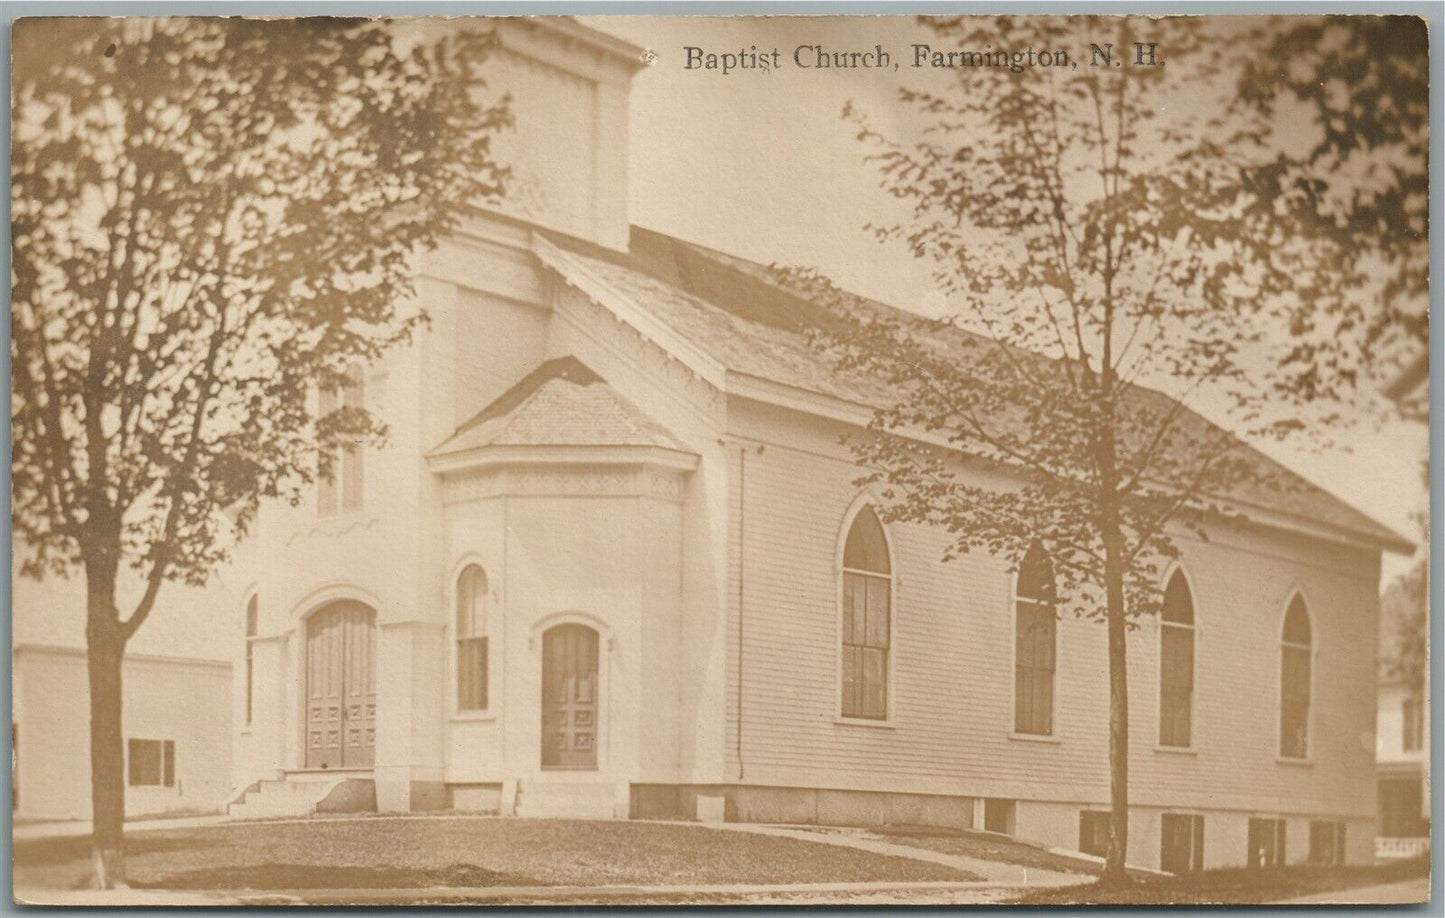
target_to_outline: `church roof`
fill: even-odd
[[[891,405],[900,394],[886,381],[866,372],[840,370],[832,359],[810,343],[807,330],[826,320],[825,309],[776,286],[766,266],[648,230],[633,226],[628,254],[548,232],[544,236],[581,270],[661,323],[668,331],[721,366],[726,373],[752,377],[872,408]],[[1250,446],[1244,447],[1256,473],[1224,497],[1241,503],[1345,531],[1394,550],[1411,551],[1412,545],[1395,532]],[[942,348],[961,350],[982,340],[957,327],[940,327],[885,304],[869,302],[864,305],[890,317],[917,322],[917,333]],[[1167,394],[1136,386],[1133,396],[1154,410],[1170,403]],[[1186,409],[1179,423],[1200,433],[1220,430],[1202,416]]]
[[[654,447],[685,452],[689,449],[671,433],[610,387],[602,378],[576,358],[569,356],[546,361],[457,429],[432,455],[443,455],[491,446],[564,447]]]

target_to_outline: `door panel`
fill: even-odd
[[[375,731],[375,669],[374,612],[360,603],[340,602],[323,609],[310,618],[307,629],[306,656],[307,697],[306,768],[366,767],[374,763]]]
[[[561,625],[548,630],[543,637],[542,696],[542,766],[552,768],[596,769],[597,765],[598,704],[597,700],[598,636],[593,629],[580,625]]]

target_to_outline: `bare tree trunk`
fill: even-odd
[[[1102,879],[1112,882],[1125,881],[1128,828],[1129,788],[1128,767],[1129,743],[1129,705],[1127,675],[1127,652],[1122,570],[1118,563],[1107,560],[1115,554],[1106,549],[1107,623],[1110,698],[1109,729],[1110,796],[1110,833]]]
[[[1121,527],[1117,488],[1117,460],[1111,423],[1100,437],[1098,444],[1099,475],[1102,498],[1099,520],[1104,551],[1104,575],[1109,675],[1109,734],[1110,802],[1109,840],[1101,881],[1111,883],[1127,883],[1126,860],[1128,833],[1128,805],[1129,705],[1127,670],[1124,539]]]
[[[90,755],[92,782],[92,886],[99,889],[124,888],[126,884],[123,842],[125,796],[122,724],[122,666],[125,644],[114,603],[114,571],[106,571],[88,571],[87,651],[90,703]]]

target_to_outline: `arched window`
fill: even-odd
[[[1015,733],[1051,736],[1056,655],[1056,602],[1054,577],[1050,560],[1039,544],[1034,544],[1026,553],[1019,566],[1016,592],[1015,723]]]
[[[1175,570],[1165,589],[1161,613],[1160,636],[1160,689],[1159,742],[1161,746],[1190,747],[1192,739],[1192,698],[1194,687],[1195,637],[1195,619],[1192,595],[1182,571]]]
[[[1312,639],[1310,618],[1303,598],[1297,593],[1290,603],[1284,619],[1281,644],[1280,756],[1291,758],[1306,758],[1308,751],[1309,712],[1311,700]]]
[[[842,667],[842,716],[881,720],[887,717],[887,690],[890,638],[891,571],[886,536],[881,523],[871,507],[864,507],[854,518],[845,542],[843,562]]]
[[[245,722],[248,726],[253,722],[254,706],[254,674],[253,641],[258,632],[258,595],[254,594],[250,598],[246,607],[245,622]]]
[[[458,711],[485,710],[488,706],[488,647],[486,634],[488,585],[485,573],[479,565],[471,564],[462,571],[458,579],[456,591],[457,689]]]

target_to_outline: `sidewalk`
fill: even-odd
[[[88,836],[91,832],[91,822],[86,820],[36,822],[14,825],[12,829],[13,840],[26,840]],[[212,815],[146,819],[142,819],[124,822],[125,832],[161,829],[180,829],[218,825],[233,821],[225,815]]]
[[[719,830],[777,836],[858,849],[876,854],[908,858],[939,864],[983,877],[982,885],[1018,887],[1057,886],[1074,885],[1092,879],[1088,874],[1056,871],[933,851],[927,849],[863,836],[866,830],[843,830],[824,832],[808,829],[738,823],[713,823],[709,827]]]
[[[1275,904],[1288,905],[1368,905],[1413,904],[1428,902],[1430,897],[1430,882],[1428,876],[1401,882],[1314,894],[1282,901]]]

